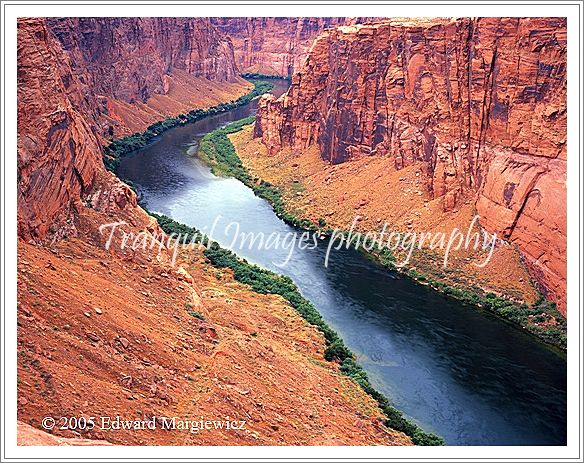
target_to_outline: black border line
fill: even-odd
[[[565,3],[544,1],[514,0],[519,3],[511,3],[498,1],[465,3],[463,2],[445,3],[438,1],[429,1],[402,3],[383,1],[372,3],[353,3],[349,2],[333,3],[335,0],[323,3],[289,2],[268,3],[273,0],[255,0],[261,3],[253,3],[242,0],[235,0],[225,2],[203,3],[186,1],[179,3],[159,3],[124,0],[131,3],[73,3],[78,0],[72,0],[65,3],[54,3],[2,2],[2,60],[3,64],[2,87],[2,127],[6,135],[6,106],[5,102],[6,88],[6,7],[21,5],[39,6],[54,5],[132,6],[136,5],[173,6],[195,5],[215,6],[239,4],[250,5],[264,5],[327,6],[363,5],[372,6],[391,6],[395,5],[408,6],[442,5],[447,6],[472,5],[509,6],[542,5],[578,6],[578,17],[580,56],[578,71],[578,82],[580,87],[579,102],[579,120],[582,124],[583,89],[582,84],[582,11],[583,1]],[[0,182],[2,182],[2,223],[0,228],[2,261],[1,265],[2,281],[2,374],[2,425],[6,424],[5,418],[6,392],[4,384],[6,377],[6,305],[6,263],[5,259],[6,239],[5,231],[6,223],[6,184],[4,180],[6,172],[6,136],[2,144],[2,157]],[[461,460],[468,461],[476,460],[501,461],[521,460],[538,461],[556,460],[552,457],[532,458],[519,457],[507,458],[503,457],[489,458],[442,457],[432,458],[416,457],[394,458],[341,458],[272,458],[268,457],[256,458],[227,458],[218,457],[205,459],[215,461],[320,461],[324,460],[341,461],[377,461],[400,460],[447,461]],[[582,204],[583,198],[582,173],[584,169],[584,156],[582,156],[582,129],[578,134],[578,153],[580,157],[578,211],[578,240],[582,235]],[[33,459],[40,461],[103,461],[138,460],[133,457],[122,458],[110,457],[97,458],[55,457]],[[578,255],[578,277],[579,286],[578,297],[579,305],[578,309],[582,308],[582,249]],[[140,461],[199,461],[202,459],[182,457],[148,458],[141,457]],[[4,444],[1,461],[31,461],[26,457],[6,457],[6,448]],[[582,356],[582,330],[584,313],[580,311],[581,323],[579,327],[578,350]],[[579,435],[578,457],[570,457],[561,460],[566,461],[581,460],[582,448],[581,432]],[[578,366],[578,392],[581,392],[581,362]],[[4,425],[1,444],[6,442],[6,428]],[[578,414],[580,426],[582,415],[582,402]]]

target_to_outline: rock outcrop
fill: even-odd
[[[53,435],[31,426],[25,423],[18,421],[17,426],[17,444],[20,446],[99,446],[105,446],[114,445],[104,440],[102,440],[79,438],[67,438]]]
[[[217,32],[208,18],[47,18],[47,24],[67,52],[73,56],[78,71],[90,78],[89,84],[95,93],[128,102],[145,101],[154,94],[165,93],[167,74],[177,68],[194,76],[222,82],[231,81],[239,76],[233,57],[233,47],[230,40]]]
[[[135,105],[143,97],[149,102],[158,95],[158,70],[148,69],[143,60],[157,64],[165,56],[159,48],[150,49],[151,55],[118,55],[118,47],[131,46],[131,38],[142,33],[141,21],[94,20],[76,39],[104,40],[102,57],[80,54],[83,47],[66,51],[42,19],[27,18],[18,20],[18,352],[18,445],[285,445],[412,445],[411,438],[385,427],[385,417],[377,402],[350,378],[338,374],[336,364],[325,365],[325,338],[279,296],[257,293],[234,280],[231,272],[217,269],[210,273],[202,248],[181,252],[176,268],[156,220],[137,206],[135,194],[102,166],[102,124],[106,115],[102,99]],[[192,79],[230,79],[230,67],[221,75],[222,59],[206,61],[205,46],[212,56],[221,45],[191,36],[186,43],[167,40],[169,55],[176,57],[173,74],[162,78],[162,92],[170,92],[177,75],[187,83]],[[194,413],[222,424],[214,429],[163,428],[160,423],[171,416],[194,423]],[[72,425],[73,430],[56,425],[49,434],[39,429],[45,417],[83,418],[97,426]],[[101,417],[154,422],[154,428],[100,426]],[[101,226],[121,222],[110,248],[108,234]],[[98,39],[91,35],[99,23],[105,31],[108,21],[117,26]],[[123,35],[119,42],[106,42],[109,35]],[[183,20],[185,36],[194,30],[187,26],[191,20]],[[136,245],[135,237],[148,242],[151,246]],[[237,430],[223,423],[237,419]],[[119,56],[120,61],[109,62],[105,56]],[[155,35],[170,33],[163,27]],[[237,311],[230,310],[237,300]]]
[[[285,146],[301,151],[317,144],[323,158],[333,164],[364,156],[387,156],[393,158],[396,170],[415,163],[421,163],[428,192],[435,198],[443,198],[443,211],[455,211],[463,200],[474,199],[483,226],[519,246],[533,275],[541,284],[542,290],[557,302],[565,314],[566,251],[566,20],[561,18],[468,18],[452,20],[398,19],[378,24],[343,26],[325,31],[316,39],[302,68],[293,78],[289,91],[277,100],[267,95],[260,103],[255,131],[273,153]]]
[[[58,39],[73,64],[73,70],[88,91],[95,95],[100,104],[100,126],[103,134],[115,137],[142,130],[155,121],[198,107],[206,107],[236,98],[248,90],[250,85],[240,77],[235,61],[231,41],[215,29],[208,18],[97,18],[46,18],[48,27]],[[133,111],[137,112],[136,118],[128,115]]]
[[[199,107],[207,107],[233,99],[247,91],[252,86],[238,76],[231,42],[215,30],[208,19],[154,18],[23,18],[18,21],[18,234],[27,239],[41,239],[50,233],[64,235],[74,232],[70,218],[83,206],[92,191],[100,191],[98,204],[106,204],[109,210],[136,205],[136,198],[129,188],[104,170],[102,160],[103,139],[143,130],[154,121]]]
[[[51,227],[66,221],[72,210],[80,205],[81,197],[92,188],[99,172],[103,170],[100,144],[91,117],[97,114],[94,98],[82,91],[82,86],[72,69],[70,61],[41,19],[21,19],[18,23],[18,234],[26,238],[36,238],[45,236]]]
[[[237,65],[242,72],[281,76],[285,77],[290,76],[300,68],[314,39],[325,29],[338,26],[379,20],[379,18],[312,17],[257,17],[247,18],[223,17],[221,18],[211,18],[211,22],[233,41],[236,61]]]

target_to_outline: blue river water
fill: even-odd
[[[264,267],[290,276],[327,322],[356,354],[375,388],[384,393],[398,409],[425,429],[440,434],[449,445],[566,445],[566,357],[550,349],[525,333],[488,313],[463,305],[397,274],[385,270],[354,250],[340,250],[331,254],[328,267],[324,266],[327,243],[321,240],[315,249],[295,247],[286,265],[280,265],[289,255],[289,248],[261,249],[257,246],[239,246],[240,242],[232,243],[235,232],[288,235],[297,231],[281,221],[265,201],[255,196],[251,190],[235,179],[216,177],[193,155],[202,136],[216,128],[255,113],[256,101],[235,110],[167,131],[156,142],[123,158],[118,174],[136,184],[148,208],[209,233],[215,223],[214,239],[248,260]],[[283,82],[276,85],[274,93],[279,94],[286,90]]]

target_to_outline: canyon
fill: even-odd
[[[210,107],[221,102],[234,100],[254,87],[237,74],[231,42],[219,36],[208,21],[131,18],[127,21],[102,18],[50,18],[45,21],[41,19],[22,19],[18,29],[18,101],[19,234],[28,238],[43,238],[51,228],[66,222],[72,207],[80,208],[80,196],[102,183],[116,183],[112,176],[104,171],[102,161],[102,147],[110,138],[143,130],[156,121],[194,109]],[[118,197],[115,201],[127,202],[126,193],[116,190]]]
[[[116,138],[145,130],[147,126],[162,119],[200,108],[205,108],[239,97],[251,89],[250,83],[240,77],[234,58],[233,46],[229,38],[218,33],[207,18],[47,18],[46,23],[48,28],[57,39],[71,63],[71,70],[93,101],[94,111],[98,114],[97,121],[101,133],[110,138]]]
[[[342,202],[343,189],[361,175],[361,165],[375,162],[382,170],[373,174],[380,184],[384,178],[394,178],[393,185],[385,185],[377,195],[389,201],[403,191],[399,178],[405,180],[414,169],[420,177],[412,180],[419,193],[411,205],[423,216],[424,207],[432,207],[445,221],[463,211],[476,210],[483,228],[518,247],[522,256],[512,266],[519,269],[525,262],[540,291],[558,303],[559,310],[566,315],[566,22],[560,18],[405,19],[372,24],[341,26],[319,34],[300,70],[293,76],[289,92],[278,99],[266,95],[260,103],[253,136],[260,138],[270,156],[285,156],[290,177],[309,151],[316,149],[325,163],[333,166],[346,164],[355,168],[338,182],[338,194],[332,203]],[[368,195],[377,196],[371,187],[360,199],[370,215],[385,219],[373,208],[367,209]],[[402,211],[411,224],[423,226],[425,221],[413,216],[411,207]],[[322,201],[325,209],[331,205],[331,199]],[[313,185],[312,189],[323,190],[324,184]],[[292,205],[302,202],[302,198],[293,198]],[[313,205],[318,203],[317,193],[313,195]],[[296,154],[282,155],[287,150]]]
[[[122,42],[91,50],[93,32],[106,30],[102,21],[23,19],[18,20],[18,295],[17,321],[19,445],[145,445],[412,445],[410,438],[387,427],[379,404],[351,379],[341,374],[337,363],[324,360],[325,341],[321,332],[307,322],[280,296],[253,292],[249,287],[235,281],[231,270],[213,268],[200,250],[181,255],[176,266],[164,244],[153,248],[107,247],[100,225],[122,221],[125,233],[141,233],[160,244],[164,235],[155,219],[138,206],[136,194],[102,165],[103,146],[111,132],[111,101],[122,101],[137,109],[158,96],[168,71],[192,75],[209,86],[212,78],[238,87],[233,97],[213,95],[226,102],[252,86],[235,74],[230,42],[203,42],[209,49],[185,50],[185,43],[165,49],[176,62],[161,61],[153,74],[142,75],[144,63],[119,55],[110,63],[104,56],[92,65],[101,52],[118,53]],[[124,419],[147,419],[164,416],[191,418],[194,414],[214,419],[230,417],[246,421],[246,428],[195,434],[156,430],[105,432],[99,429],[53,429],[49,435],[40,429],[42,417],[120,416]],[[104,35],[147,41],[145,20],[129,19]],[[210,37],[216,33],[206,21],[196,22],[192,30]],[[175,27],[189,30],[190,21],[176,20]],[[130,127],[120,118],[116,127]],[[141,55],[148,62],[158,55]],[[169,117],[174,109],[159,113]]]
[[[387,426],[382,408],[335,362],[326,360],[324,334],[305,321],[286,300],[275,294],[259,294],[237,280],[232,269],[213,267],[200,249],[179,254],[176,266],[164,245],[153,249],[106,248],[101,224],[122,221],[124,232],[142,233],[158,244],[164,235],[158,222],[139,205],[135,191],[103,166],[104,147],[112,140],[146,130],[151,124],[186,112],[236,100],[254,87],[240,73],[291,76],[290,89],[280,97],[264,96],[259,100],[256,124],[228,137],[250,172],[281,187],[287,207],[316,224],[322,217],[329,226],[346,226],[355,213],[362,214],[361,229],[373,228],[389,218],[406,230],[466,225],[478,211],[482,226],[504,238],[487,273],[473,268],[469,260],[482,254],[455,254],[453,269],[441,270],[437,256],[416,255],[415,266],[423,273],[533,304],[541,291],[565,314],[566,248],[566,25],[562,18],[399,20],[370,18],[21,18],[18,22],[18,423],[20,445],[86,445],[90,443],[128,445],[412,445],[412,438]],[[228,416],[246,420],[246,430],[174,435],[164,431],[118,432],[55,430],[48,434],[39,429],[42,417],[112,415],[138,419],[198,414],[216,420]]]
[[[28,237],[44,237],[53,223],[63,223],[80,194],[91,188],[96,179],[101,161],[100,146],[114,138],[143,131],[152,123],[195,109],[204,109],[222,102],[232,101],[250,90],[253,85],[240,77],[232,40],[218,31],[233,32],[244,28],[237,18],[207,18],[199,19],[177,18],[49,18],[22,20],[19,24],[19,85],[18,89],[19,173],[19,234]],[[278,34],[294,30],[293,41],[302,41],[285,52],[277,48],[267,56],[298,62],[314,36],[328,25],[335,25],[344,18],[293,18],[283,21],[271,19],[266,33]],[[238,45],[238,62],[246,52],[235,34],[234,40]],[[55,166],[58,153],[62,153],[63,160]],[[255,20],[248,23],[254,31]],[[47,187],[40,185],[40,181],[50,183]],[[266,40],[265,44],[275,44],[274,40]],[[43,152],[42,156],[34,156],[37,151]]]

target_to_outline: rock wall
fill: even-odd
[[[232,81],[239,75],[233,56],[233,47],[230,40],[217,32],[208,18],[47,18],[47,24],[69,54],[73,55],[79,73],[89,75],[91,87],[96,94],[103,95],[127,102],[145,101],[154,94],[165,94],[165,82],[169,73],[174,69],[183,70],[192,75],[218,81]]]
[[[71,224],[71,217],[88,199],[91,192],[100,191],[98,202],[109,210],[136,204],[134,193],[103,169],[102,150],[103,139],[143,130],[154,121],[197,107],[206,107],[235,98],[249,89],[250,84],[239,77],[233,54],[232,44],[204,18],[23,18],[18,21],[18,233],[26,239],[43,239],[47,234],[66,233],[64,225]]]
[[[391,156],[397,170],[413,163],[422,163],[427,188],[433,198],[442,198],[444,211],[454,211],[463,199],[473,198],[483,226],[518,245],[532,273],[547,294],[565,311],[566,252],[566,21],[561,18],[464,18],[455,20],[394,20],[378,24],[343,26],[325,31],[316,39],[302,68],[293,78],[289,91],[277,100],[270,96],[261,99],[255,131],[272,152],[289,146],[299,151],[316,144],[325,160],[336,164],[361,156]]]
[[[82,91],[83,87],[73,72],[69,58],[63,51],[58,42],[47,29],[42,19],[19,19],[18,24],[18,187],[18,234],[27,238],[41,237],[47,234],[50,227],[66,218],[84,193],[91,189],[99,171],[103,169],[100,144],[91,119],[97,111],[92,95]]]
[[[325,29],[341,25],[378,20],[377,18],[314,17],[274,17],[230,18],[211,18],[211,22],[226,35],[230,37],[234,45],[236,62],[241,72],[266,74],[267,75],[289,76],[300,68],[314,39]]]
[[[211,25],[209,18],[46,18],[48,27],[58,39],[71,60],[74,73],[99,102],[102,116],[100,120],[101,131],[107,136],[116,137],[143,130],[153,122],[184,112],[185,106],[190,109],[209,106],[236,98],[249,89],[249,84],[241,78],[235,62],[232,42]],[[137,118],[128,117],[128,112],[137,112]]]

